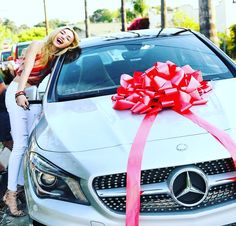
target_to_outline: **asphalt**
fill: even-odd
[[[4,203],[1,200],[0,207],[0,226],[32,226],[31,220],[29,216],[28,215],[21,217],[13,217],[9,215],[9,211],[6,207]],[[27,211],[26,205],[25,207],[22,208],[26,211]]]
[[[7,188],[7,175],[6,171],[4,172],[0,172],[0,226],[32,226],[31,222],[32,222],[28,215],[21,217],[13,217],[9,215],[9,211],[7,207],[3,201],[2,202],[2,198]],[[26,213],[27,211],[28,213],[26,204],[20,203],[19,202],[19,207],[25,211]]]

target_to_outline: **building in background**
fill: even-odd
[[[215,14],[217,31],[225,33],[230,26],[234,24],[236,24],[236,0],[221,0],[217,1],[212,1],[215,6]],[[179,10],[182,11],[192,18],[198,23],[199,23],[199,8],[190,4],[185,4],[175,8],[175,10]],[[156,15],[154,9],[150,8],[149,11],[150,23],[150,27],[154,28],[155,27],[160,27],[161,25],[161,20],[160,15]],[[168,11],[167,14],[167,23],[169,27],[173,25],[172,23],[173,13],[175,11]]]
[[[216,7],[216,16],[217,28],[219,32],[227,32],[227,30],[231,25],[236,24],[236,1],[230,0],[221,0],[217,6]]]

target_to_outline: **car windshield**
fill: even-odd
[[[9,51],[4,51],[6,52],[2,52],[1,55],[1,61],[7,61],[9,56],[10,56],[11,52]]]
[[[25,44],[23,45],[19,45],[17,48],[17,55],[19,58],[22,54],[23,49],[27,48],[29,44]]]
[[[124,73],[132,76],[135,71],[143,72],[154,65],[154,63],[158,61],[162,62],[171,61],[178,66],[190,65],[193,69],[201,71],[205,80],[217,80],[221,79],[232,78],[232,74],[226,66],[217,55],[196,37],[192,35],[183,35],[179,36],[172,36],[157,38],[153,38],[139,39],[130,41],[124,40],[117,43],[113,43],[109,45],[97,47],[91,47],[83,49],[82,53],[78,59],[70,61],[66,59],[61,68],[56,89],[57,95],[60,100],[67,99],[73,96],[80,97],[80,96],[87,97],[91,95],[91,93],[96,93],[97,96],[115,92],[118,85],[120,85],[120,76]],[[110,89],[110,92],[104,92]]]

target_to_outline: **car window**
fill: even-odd
[[[143,72],[154,65],[158,61],[162,62],[171,61],[178,66],[190,65],[193,69],[201,71],[205,80],[214,80],[230,78],[233,76],[229,70],[216,54],[212,51],[203,43],[199,39],[192,35],[181,36],[173,36],[158,38],[151,38],[128,41],[123,41],[118,44],[112,44],[107,46],[88,48],[83,50],[81,56],[77,59],[68,63],[64,63],[61,69],[56,88],[57,95],[62,98],[71,95],[89,92],[100,92],[107,89],[112,89],[120,84],[120,76],[124,73],[128,74],[132,76],[135,71],[139,71]]]
[[[9,51],[5,51],[1,52],[1,59],[0,60],[3,61],[7,61],[9,56],[10,56],[11,52]]]
[[[17,53],[18,59],[22,54],[23,49],[27,48],[29,44],[24,44],[26,45],[19,45],[17,48]]]

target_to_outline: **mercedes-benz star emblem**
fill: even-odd
[[[178,144],[176,147],[177,150],[180,151],[185,151],[189,148],[188,147],[186,144],[180,143],[182,144]]]
[[[190,207],[193,206],[197,205],[202,202],[205,198],[208,192],[208,184],[207,179],[205,175],[199,168],[193,167],[187,167],[174,171],[170,178],[169,185],[172,197],[175,201],[181,205]]]

